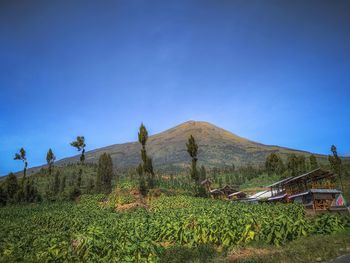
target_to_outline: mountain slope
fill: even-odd
[[[201,122],[189,121],[158,134],[149,137],[147,144],[147,152],[153,159],[154,166],[157,170],[161,168],[166,169],[173,167],[183,168],[188,166],[190,159],[186,150],[186,143],[191,133],[195,138],[199,146],[199,152],[198,156],[199,162],[209,167],[217,167],[235,164],[236,166],[250,163],[257,164],[264,163],[266,156],[272,152],[277,152],[284,158],[291,153],[310,155],[310,153],[276,146],[265,145],[248,140],[206,122]],[[100,155],[104,152],[111,154],[114,164],[119,168],[136,167],[140,162],[140,146],[138,142],[130,142],[132,143],[118,144],[86,152],[86,162],[97,162]],[[78,162],[78,156],[59,160],[56,164],[64,164]],[[319,161],[326,161],[325,156],[317,155]]]

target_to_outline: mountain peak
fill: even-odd
[[[263,164],[268,154],[274,152],[278,153],[285,159],[288,154],[292,153],[309,155],[310,153],[274,146],[265,145],[251,141],[230,132],[205,121],[201,121],[189,120],[163,132],[150,136],[147,145],[147,152],[152,159],[155,169],[175,169],[187,167],[190,163],[190,158],[186,149],[186,144],[190,135],[193,135],[199,147],[198,158],[199,164],[208,167],[220,167],[235,164],[236,166],[245,165],[250,163],[259,164]],[[114,165],[119,168],[128,168],[135,167],[141,162],[140,155],[140,145],[136,141],[131,143],[117,144],[90,151],[86,153],[86,161],[97,163],[100,155],[105,152],[109,153],[113,160]],[[57,162],[59,164],[63,164],[77,162],[79,157],[75,156],[73,157],[64,159]],[[318,155],[319,161],[323,160],[325,156]]]

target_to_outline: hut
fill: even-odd
[[[208,191],[206,192],[210,192],[211,188],[212,181],[208,178],[207,178],[201,182],[201,185]]]
[[[234,189],[230,186],[229,185],[225,185],[224,187],[216,189],[210,190],[210,187],[208,193],[214,198],[221,198],[223,199],[230,198],[229,196],[234,193],[238,192],[238,191]]]
[[[212,189],[214,190],[210,190],[209,193],[212,198],[216,199],[223,198],[225,196],[223,192],[219,189]]]
[[[226,185],[223,187],[219,189],[224,193],[224,194],[227,198],[230,194],[237,192],[237,190],[233,189],[231,186],[227,185]]]
[[[230,199],[237,200],[239,200],[247,197],[247,194],[241,191],[236,191],[238,192],[235,192],[231,194],[228,195],[229,200]]]
[[[319,168],[307,173],[297,176],[284,179],[269,186],[271,193],[271,197],[267,200],[272,201],[276,201],[302,203],[307,208],[313,209],[315,212],[331,210],[342,210],[342,207],[336,204],[336,198],[342,192],[336,188],[336,174]]]

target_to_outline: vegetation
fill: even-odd
[[[0,210],[0,262],[182,262],[191,258],[196,262],[209,262],[217,260],[231,261],[231,252],[244,247],[268,248],[279,252],[272,257],[266,255],[250,258],[255,262],[273,262],[277,258],[284,258],[288,250],[279,248],[291,244],[298,244],[301,240],[347,231],[350,226],[350,218],[332,214],[327,214],[315,217],[306,217],[303,205],[291,204],[255,204],[234,203],[208,199],[205,190],[199,183],[206,178],[210,178],[215,188],[228,184],[238,189],[263,187],[275,181],[311,170],[320,166],[330,168],[344,179],[340,182],[347,198],[350,192],[350,166],[342,164],[335,146],[331,147],[332,154],[329,158],[329,165],[319,164],[315,155],[290,154],[285,158],[276,152],[269,153],[264,166],[250,164],[236,167],[234,163],[219,168],[213,167],[205,168],[203,164],[198,168],[198,145],[193,135],[189,135],[186,145],[187,152],[191,158],[189,169],[171,173],[160,170],[154,172],[152,160],[148,155],[146,149],[148,134],[146,127],[141,123],[138,137],[141,148],[141,162],[136,170],[131,169],[116,173],[111,155],[107,153],[100,154],[98,164],[85,163],[85,137],[79,136],[71,145],[81,152],[79,165],[69,164],[62,166],[54,166],[55,156],[50,148],[46,154],[47,166],[28,178],[26,174],[27,164],[26,151],[22,148],[15,156],[15,160],[21,160],[24,164],[23,176],[20,181],[12,172],[0,184],[0,205],[5,207]],[[135,207],[121,211],[120,207]],[[40,203],[29,206],[24,203]],[[76,200],[75,204],[67,200]]]
[[[140,178],[140,186],[139,184],[140,192],[145,195],[147,193],[148,189],[153,189],[155,185],[154,184],[154,179],[155,175],[153,169],[152,158],[150,158],[147,154],[146,147],[146,143],[148,139],[148,133],[146,128],[142,123],[139,130],[138,137],[139,143],[140,143],[142,147],[141,152],[141,159],[143,163],[139,165],[138,169],[138,173]],[[147,185],[146,185],[144,177],[145,175],[147,179]]]
[[[258,242],[279,246],[303,236],[334,233],[349,226],[349,220],[335,215],[325,215],[315,218],[306,218],[302,206],[294,205],[255,205],[241,204],[233,205],[227,202],[205,199],[179,196],[173,197],[162,197],[151,203],[150,210],[139,209],[128,212],[116,212],[110,209],[108,204],[105,208],[99,206],[98,202],[105,197],[98,195],[93,196],[83,196],[77,204],[69,202],[50,203],[34,206],[11,206],[0,209],[0,262],[46,262],[50,261],[113,262],[158,262],[167,250],[175,246],[184,246],[190,248],[205,245],[228,251],[237,246]]]
[[[26,150],[25,152],[24,148],[21,148],[19,152],[15,154],[14,160],[18,160],[23,162],[24,163],[23,176],[23,183],[26,177],[26,172],[28,164],[28,162],[26,156]]]
[[[50,175],[51,177],[52,167],[56,158],[51,148],[50,148],[47,153],[46,159],[48,166],[49,177]]]
[[[113,164],[112,159],[110,155],[106,153],[105,153],[100,156],[99,160],[97,176],[96,185],[96,191],[99,193],[103,193],[108,194],[111,192],[112,188],[113,167]],[[89,185],[89,190],[93,189],[93,187]]]

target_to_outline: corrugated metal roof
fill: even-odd
[[[336,189],[311,189],[310,192],[313,193],[327,193],[336,194],[341,193],[341,191]]]
[[[273,187],[273,186],[281,184],[293,178],[294,177],[288,177],[288,178],[281,180],[272,184],[266,187]]]
[[[271,191],[263,191],[259,192],[249,197],[251,198],[255,198],[259,199],[272,197],[271,196]]]
[[[301,175],[293,177],[293,178],[288,181],[290,182],[296,180],[309,175],[313,173],[321,170],[321,168],[318,168],[316,169]]]
[[[244,192],[240,191],[233,193],[227,196],[230,197],[241,194],[246,194]]]
[[[276,196],[268,198],[268,201],[282,199],[288,195],[286,194],[282,194],[284,195]]]
[[[310,191],[305,191],[307,192],[304,192],[292,195],[288,197],[289,199],[301,196],[305,195],[310,193]]]

